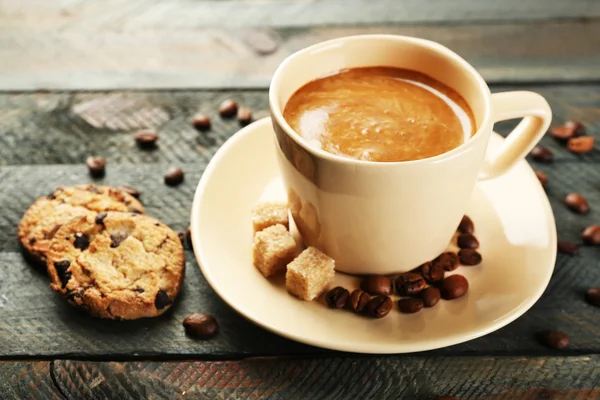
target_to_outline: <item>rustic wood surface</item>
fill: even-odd
[[[52,366],[50,361],[7,361],[5,362],[0,362],[0,397],[4,400],[39,399],[63,399],[52,377]]]

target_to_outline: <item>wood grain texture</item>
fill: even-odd
[[[453,395],[463,399],[509,400],[566,399],[600,399],[600,360],[599,356],[524,358],[516,357],[491,358],[485,357],[406,357],[366,358],[276,359],[255,359],[225,362],[143,362],[105,363],[57,360],[55,368],[58,386],[67,398],[174,398],[213,399],[217,398],[240,399],[354,399],[358,398],[429,399],[436,395]]]
[[[53,400],[58,400],[63,398],[53,382],[51,375],[51,363],[47,361],[5,361],[0,363],[0,398],[4,400],[38,399]]]
[[[5,26],[12,20],[4,20],[0,12],[0,90],[9,91],[46,89],[63,90],[233,88],[267,88],[275,68],[291,53],[313,44],[338,37],[361,34],[396,34],[420,37],[440,42],[455,51],[476,67],[488,82],[548,82],[591,81],[600,79],[600,20],[572,21],[547,21],[536,23],[475,23],[453,26],[439,25],[395,25],[280,28],[187,28],[163,26],[144,27],[136,25],[126,28],[98,26],[92,21],[73,26],[50,18],[30,20],[30,25]],[[322,4],[327,2],[304,2],[303,4]],[[170,21],[159,13],[160,21]]]

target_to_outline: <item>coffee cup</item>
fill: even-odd
[[[551,121],[551,110],[546,100],[538,94],[526,90],[491,94],[488,86],[478,72],[461,57],[441,44],[418,38],[390,35],[362,35],[335,39],[310,46],[291,55],[277,68],[270,85],[269,103],[277,156],[292,216],[305,244],[316,247],[335,259],[337,271],[355,274],[392,274],[408,271],[436,257],[446,249],[466,211],[474,186],[478,180],[492,179],[505,173],[528,153],[546,132]],[[462,144],[442,154],[423,159],[393,162],[377,162],[354,159],[330,153],[312,145],[291,128],[282,115],[286,103],[297,90],[312,80],[346,69],[371,66],[385,66],[416,71],[431,77],[459,93],[470,106],[476,125],[476,133]],[[486,148],[496,122],[515,118],[524,118],[504,141],[500,151],[486,158]]]

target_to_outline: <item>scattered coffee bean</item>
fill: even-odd
[[[168,170],[164,175],[164,183],[170,186],[176,186],[180,184],[184,181],[184,173],[182,169],[173,167]]]
[[[536,170],[535,173],[542,186],[545,188],[547,185],[548,181],[548,177],[545,173]]]
[[[586,199],[582,196],[576,193],[570,193],[565,197],[564,202],[571,210],[581,214],[585,214],[589,212],[590,207]]]
[[[327,305],[331,308],[335,309],[339,309],[343,308],[346,304],[350,295],[348,290],[339,286],[332,289],[326,294],[325,298]]]
[[[476,249],[479,247],[479,243],[476,237],[473,235],[469,233],[463,233],[458,236],[457,243],[458,247],[462,249]]]
[[[199,114],[194,115],[192,119],[192,123],[194,127],[198,130],[208,130],[211,126],[211,119],[206,115],[202,113],[197,113]]]
[[[465,266],[472,266],[479,265],[482,260],[482,255],[475,250],[471,249],[461,249],[458,254],[459,259],[461,264]]]
[[[536,146],[531,152],[530,154],[533,160],[540,162],[549,163],[553,162],[553,154],[548,148],[541,146]]]
[[[462,233],[466,233],[473,234],[474,232],[474,224],[470,218],[466,215],[464,215],[458,227],[458,231]]]
[[[429,308],[435,306],[439,301],[441,297],[441,294],[439,289],[435,287],[429,287],[427,288],[421,292],[421,296],[423,300],[424,306]]]
[[[106,162],[104,158],[100,156],[91,156],[86,159],[86,165],[88,169],[91,176],[95,178],[100,178],[104,176],[105,172]]]
[[[444,279],[441,286],[440,290],[441,294],[444,299],[449,300],[455,299],[461,297],[467,293],[469,286],[467,279],[461,275],[453,275]]]
[[[237,116],[238,120],[241,125],[245,125],[249,124],[252,120],[252,112],[250,108],[246,107],[240,107],[237,112]]]
[[[372,295],[379,295],[386,296],[390,294],[392,285],[391,281],[388,277],[381,275],[369,275],[363,279],[360,286],[362,290]]]
[[[103,224],[103,220],[107,217],[107,213],[105,212],[101,212],[96,216],[95,221],[96,224]]]
[[[570,255],[575,255],[579,253],[579,247],[577,244],[570,242],[558,242],[557,246],[558,250],[558,252]]]
[[[385,296],[378,296],[372,298],[365,306],[364,311],[366,315],[375,318],[380,318],[384,317],[389,313],[393,306],[392,298]]]
[[[158,139],[158,134],[155,132],[147,130],[137,132],[134,138],[139,147],[145,149],[151,149],[155,147]]]
[[[587,153],[593,150],[595,141],[594,137],[588,136],[580,136],[582,137],[570,138],[567,144],[567,147],[570,151],[578,154],[582,154]]]
[[[350,295],[347,301],[346,308],[352,311],[359,313],[363,311],[366,305],[371,299],[370,295],[364,291],[360,289],[355,289]]]
[[[195,313],[188,316],[184,319],[183,324],[187,335],[195,338],[204,339],[208,339],[212,337],[217,333],[218,329],[218,324],[216,320],[213,316],[206,314]]]
[[[546,332],[540,335],[541,340],[544,345],[553,349],[558,350],[562,350],[566,348],[569,344],[569,338],[565,333],[550,331],[552,332]]]
[[[550,129],[550,134],[555,138],[559,140],[565,141],[571,138],[576,135],[579,126],[584,127],[578,122],[572,121],[568,121],[564,125],[556,126]]]
[[[591,245],[600,245],[600,226],[596,225],[592,225],[587,227],[586,227],[581,236],[581,237],[586,244]]]
[[[82,233],[75,233],[74,236],[74,247],[81,250],[82,251],[86,250],[89,246],[89,239],[87,235]]]
[[[118,186],[117,189],[130,195],[136,198],[139,198],[141,195],[141,191],[132,187],[124,185],[120,186]]]
[[[427,282],[435,285],[440,283],[444,278],[445,271],[443,266],[439,263],[425,262],[420,268],[420,272]]]
[[[418,312],[422,309],[424,305],[424,301],[420,298],[403,298],[398,301],[398,305],[400,312],[410,314]]]
[[[159,310],[173,303],[173,302],[169,296],[165,291],[161,289],[157,293],[154,303],[157,310]]]
[[[231,117],[236,114],[236,113],[238,109],[238,103],[230,99],[227,99],[220,104],[219,108],[219,112],[222,117]]]
[[[401,296],[413,296],[419,294],[426,286],[426,282],[424,278],[419,274],[412,272],[408,272],[403,274],[396,278],[395,283],[396,293]]]
[[[194,246],[193,245],[192,242],[191,232],[191,228],[189,225],[186,229],[185,233],[185,237],[190,247]]]
[[[591,288],[586,291],[585,298],[586,302],[596,307],[600,307],[600,287],[596,287],[598,288]]]
[[[451,252],[443,253],[431,262],[435,264],[441,264],[445,271],[452,271],[456,269],[460,265],[458,254]]]

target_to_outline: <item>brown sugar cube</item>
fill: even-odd
[[[295,241],[285,226],[280,224],[276,224],[261,231],[256,233],[254,237],[253,254],[253,261],[256,268],[266,277],[268,277],[285,270],[285,266],[294,259],[297,254],[297,246]]]
[[[273,202],[265,202],[256,205],[252,211],[252,221],[254,229],[254,232],[259,232],[271,226],[278,224],[284,225],[287,229],[289,226],[288,210],[285,203]]]
[[[286,281],[286,288],[289,293],[305,301],[310,301],[314,299],[327,289],[334,277],[334,260],[317,249],[313,247],[308,247],[287,266]]]

